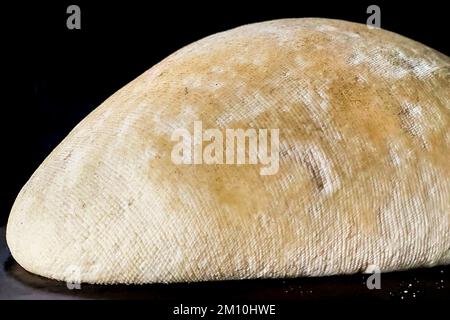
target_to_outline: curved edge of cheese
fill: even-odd
[[[344,21],[308,18],[279,20],[248,25],[207,37],[176,52],[118,91],[82,121],[46,159],[22,189],[13,206],[7,228],[7,242],[16,261],[30,272],[54,279],[95,283],[143,283],[310,276],[356,273],[374,264],[386,271],[450,263],[450,127],[449,58],[421,44],[390,32]],[[205,128],[280,128],[280,166],[277,175],[261,176],[256,165],[176,165],[170,160],[171,134],[175,128],[190,128],[199,119]]]

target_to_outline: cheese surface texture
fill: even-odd
[[[314,18],[276,20],[243,26],[207,37],[181,49],[147,71],[111,96],[72,130],[39,167],[17,196],[7,226],[7,241],[14,259],[28,271],[53,279],[94,283],[128,283],[181,282],[257,278],[275,278],[358,273],[375,264],[384,272],[450,263],[450,58],[429,47],[391,32],[345,21]],[[273,175],[261,175],[259,165],[197,164],[175,164],[170,157],[175,142],[170,138],[177,127],[191,130],[195,121],[201,121],[204,128],[279,129],[279,170]]]

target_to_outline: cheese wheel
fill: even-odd
[[[44,161],[23,188],[14,203],[7,226],[7,241],[13,257],[25,270],[53,279],[103,284],[122,283],[130,284],[258,278],[276,278],[359,273],[373,264],[383,272],[450,263],[450,58],[429,47],[391,32],[345,21],[314,18],[277,20],[247,25],[207,37],[181,49],[147,71],[114,94],[78,124]],[[261,174],[262,163],[177,163],[173,160],[174,132],[181,127],[193,134],[195,122],[223,133],[232,130],[278,131],[278,168],[269,174]]]

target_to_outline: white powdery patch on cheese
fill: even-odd
[[[330,33],[331,32],[336,32],[334,31],[339,30],[335,27],[330,25],[324,24],[320,24],[312,26],[312,29],[317,31]]]
[[[341,31],[343,30],[339,31],[339,33],[346,36],[350,38],[361,38],[361,37],[358,33],[349,31]]]
[[[261,52],[253,57],[252,62],[254,64],[258,66],[261,66],[267,64],[268,60],[268,55],[263,52]]]
[[[190,88],[197,88],[202,86],[203,82],[202,76],[200,74],[196,73],[191,73],[191,74],[184,76],[182,80],[182,83],[185,87]]]
[[[320,32],[327,35],[331,38],[333,42],[338,42],[347,46],[348,44],[349,39],[354,40],[356,40],[361,39],[361,35],[355,32],[351,31],[343,30],[332,25],[331,25],[325,23],[317,25],[309,26],[308,30],[314,30],[312,31]]]
[[[423,111],[421,106],[412,104],[408,102],[405,102],[401,105],[403,110],[400,116],[401,120],[402,126],[409,134],[416,138],[421,142],[424,147],[428,147],[429,146],[428,142],[426,138],[426,133],[427,129],[424,125],[424,116]]]
[[[415,117],[421,117],[422,115],[422,108],[418,105],[413,105],[406,103],[406,104],[409,108],[409,113]]]
[[[210,71],[214,73],[224,73],[225,71],[225,69],[221,66],[214,66],[210,68]]]
[[[390,79],[400,79],[410,74],[412,74],[418,77],[426,77],[440,67],[436,63],[436,62],[427,58],[414,56],[413,54],[407,54],[404,50],[390,47],[383,48],[375,46],[372,50],[354,50],[353,55],[349,61],[350,65],[367,65],[371,71],[383,77]]]
[[[329,108],[329,99],[328,94],[327,92],[328,88],[325,84],[324,86],[321,86],[317,91],[318,96],[322,99],[319,100],[319,104],[322,110],[327,111]]]
[[[398,152],[397,148],[394,147],[389,149],[389,154],[392,160],[393,164],[397,167],[399,167],[401,165],[402,161],[400,157],[397,152]]]
[[[426,58],[406,55],[404,51],[398,50],[399,57],[403,60],[408,62],[412,67],[412,71],[416,76],[421,77],[425,77],[427,76],[439,68],[436,62],[433,61]]]
[[[292,35],[296,32],[297,32],[296,28],[290,28],[289,26],[273,24],[266,24],[264,25],[259,24],[251,26],[248,26],[247,31],[254,34],[263,34],[272,35],[277,37],[286,39],[291,35]]]
[[[306,108],[311,111],[313,116],[318,116],[319,113],[324,112],[328,110],[329,104],[328,96],[326,91],[326,87],[322,87],[317,90],[314,90],[308,87],[305,87],[297,89],[297,97],[299,101],[303,102]]]

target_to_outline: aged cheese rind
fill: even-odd
[[[118,91],[82,121],[46,159],[22,189],[12,209],[7,228],[7,241],[13,256],[28,271],[50,278],[95,283],[142,283],[309,276],[357,273],[374,264],[386,271],[450,263],[450,59],[430,48],[394,33],[344,21],[308,18],[279,20],[248,25],[210,36],[179,50]],[[197,119],[209,128],[280,128],[280,170],[273,176],[261,176],[257,165],[176,165],[170,160],[172,130],[182,127],[190,128]]]

